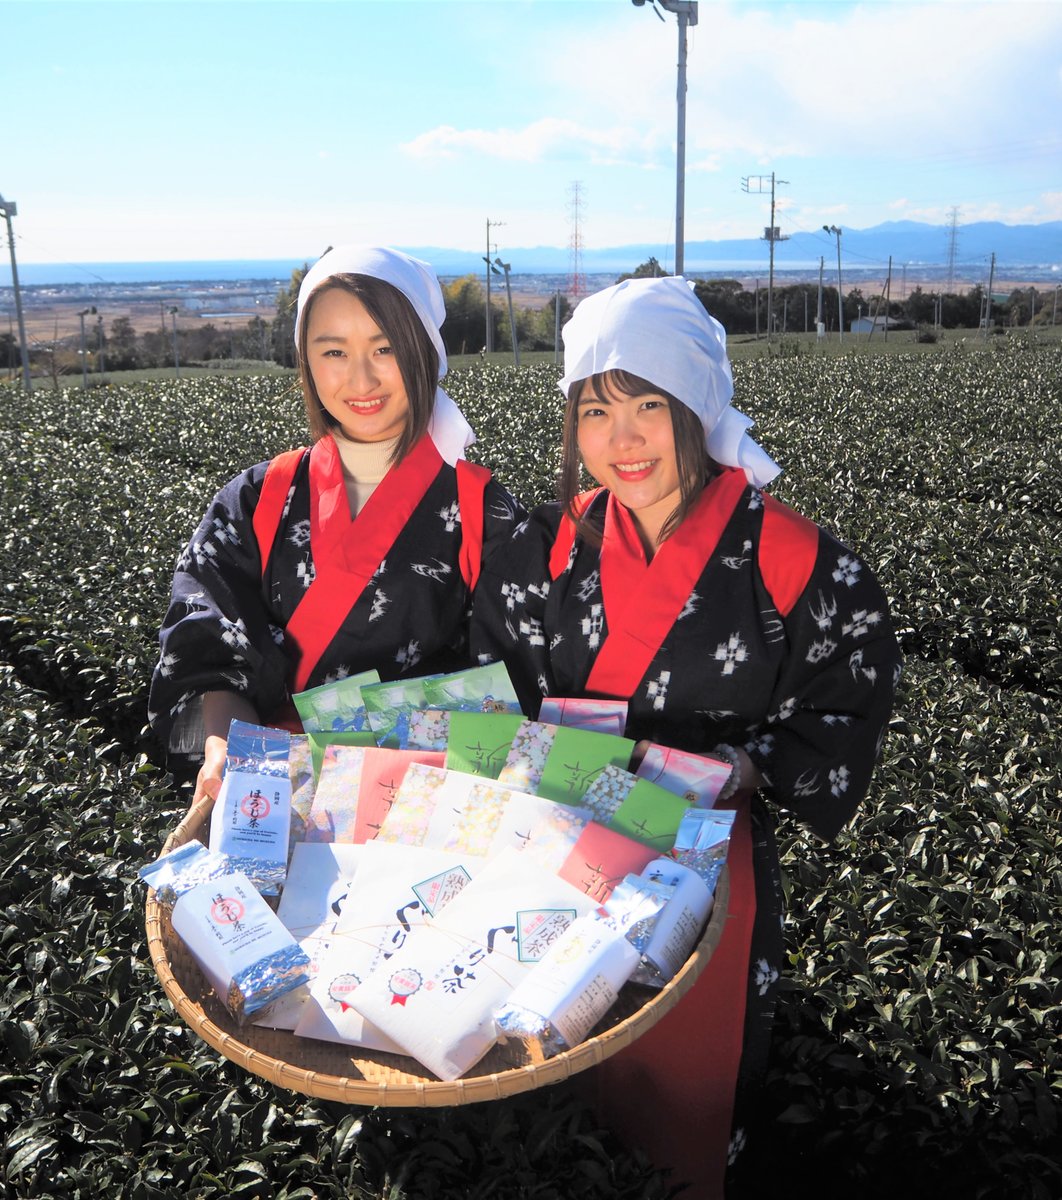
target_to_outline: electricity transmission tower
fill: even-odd
[[[765,228],[763,240],[769,243],[769,273],[768,296],[767,337],[769,343],[771,339],[773,321],[773,295],[774,249],[776,242],[787,240],[781,233],[775,222],[776,194],[776,185],[788,184],[788,181],[777,180],[773,171],[769,177],[769,187],[771,198],[770,225]],[[750,194],[766,193],[768,176],[751,176],[742,178],[742,190]]]
[[[569,273],[567,289],[574,304],[586,293],[586,283],[581,264],[582,244],[581,226],[583,206],[583,184],[578,181],[572,181],[568,191],[568,208],[570,228],[569,247]]]
[[[959,211],[957,207],[953,207],[950,212],[948,236],[947,269],[947,290],[950,294],[953,290],[955,266],[958,237],[958,219]]]

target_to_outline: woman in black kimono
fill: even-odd
[[[559,502],[537,508],[482,574],[474,605],[473,646],[481,661],[504,659],[527,711],[534,713],[542,697],[600,696],[629,701],[627,736],[715,756],[733,767],[717,806],[738,809],[731,845],[728,921],[722,943],[688,999],[622,1055],[601,1091],[611,1116],[709,1194],[718,1196],[727,1157],[733,1162],[744,1143],[747,1118],[766,1057],[782,951],[780,875],[767,800],[793,810],[824,838],[832,838],[852,815],[867,788],[892,705],[900,661],[884,595],[865,563],[826,532],[760,491],[780,470],[748,436],[749,420],[729,407],[733,387],[723,331],[681,278],[628,280],[584,300],[564,329],[566,420]],[[577,496],[580,462],[601,487]],[[696,1140],[673,1134],[701,1114]],[[632,1093],[637,1107],[625,1115],[620,1098]]]
[[[247,469],[220,490],[178,562],[149,701],[151,723],[171,755],[202,758],[193,800],[218,793],[230,719],[282,724],[292,719],[291,694],[375,667],[383,680],[468,666],[466,638],[469,599],[484,552],[510,535],[519,506],[484,470],[463,460],[473,432],[438,382],[447,368],[440,328],[446,314],[438,280],[428,264],[390,249],[353,246],[331,249],[309,270],[300,288],[295,334],[303,391],[313,445]]]

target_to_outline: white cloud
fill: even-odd
[[[594,164],[623,165],[646,165],[647,158],[653,154],[655,138],[653,134],[612,126],[596,128],[580,124],[567,118],[546,117],[519,129],[458,129],[451,125],[443,125],[427,131],[399,147],[412,158],[454,158],[462,154],[509,161],[540,162],[548,158],[587,155]]]

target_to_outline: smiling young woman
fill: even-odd
[[[439,330],[446,312],[436,275],[427,264],[388,248],[351,246],[332,249],[309,270],[300,288],[295,335],[312,445],[249,468],[220,490],[178,562],[149,699],[149,716],[180,776],[186,757],[199,766],[193,801],[218,794],[231,718],[292,725],[291,694],[327,681],[375,668],[383,680],[468,666],[467,613],[481,558],[509,536],[520,507],[484,470],[463,460],[474,435],[450,397],[437,384],[446,371],[446,352]]]
[[[781,887],[770,802],[794,811],[824,838],[832,838],[853,814],[867,789],[891,706],[900,661],[884,595],[865,564],[829,534],[762,491],[780,470],[746,433],[751,422],[730,407],[734,387],[722,330],[681,278],[628,280],[582,301],[564,331],[566,408],[558,503],[538,507],[485,568],[474,602],[473,649],[481,660],[503,659],[527,712],[535,714],[544,696],[622,698],[628,705],[627,737],[723,758],[733,769],[718,806],[737,810],[729,857],[731,904],[721,945],[688,996],[648,1034],[596,1070],[600,1099],[610,1119],[708,1197],[720,1197],[727,1164],[746,1143],[763,1072],[783,954]],[[584,468],[600,486],[579,495],[579,478]]]

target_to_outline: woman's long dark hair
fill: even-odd
[[[659,540],[663,541],[674,532],[686,517],[706,485],[719,469],[707,452],[703,425],[695,413],[679,400],[644,378],[622,370],[612,370],[577,381],[570,386],[564,420],[561,467],[558,482],[558,498],[565,512],[575,523],[580,535],[594,544],[600,544],[601,532],[578,511],[575,501],[581,489],[581,462],[578,447],[578,403],[584,387],[589,382],[599,396],[605,396],[609,390],[627,397],[658,395],[667,400],[672,421],[680,495],[679,502],[662,527]]]
[[[398,441],[391,462],[398,464],[427,431],[433,412],[439,365],[438,353],[409,300],[395,287],[372,276],[344,273],[328,277],[307,299],[302,315],[297,349],[300,377],[311,436],[315,442],[335,429],[338,423],[324,407],[317,393],[308,363],[307,341],[312,307],[316,299],[327,290],[334,288],[345,291],[360,300],[373,320],[388,338],[397,361],[409,403],[409,412],[405,428]]]

